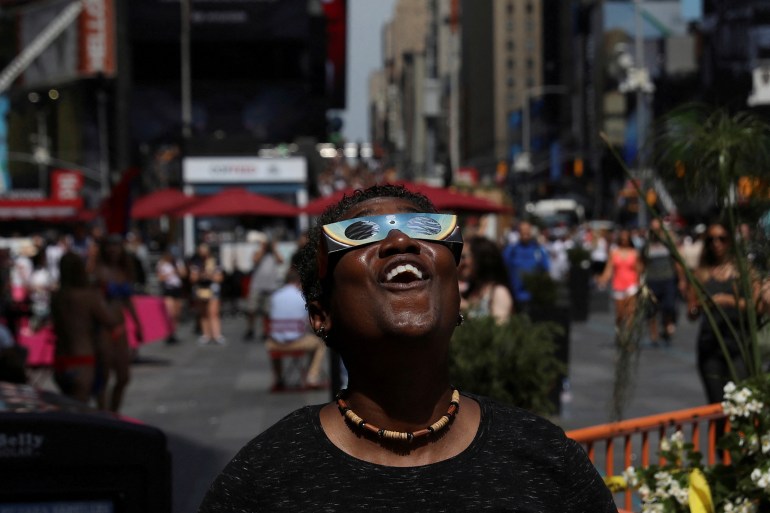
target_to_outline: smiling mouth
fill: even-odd
[[[413,265],[411,264],[402,264],[394,268],[387,273],[384,282],[387,283],[409,283],[420,280],[423,280],[423,272]]]

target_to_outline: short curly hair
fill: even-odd
[[[330,291],[329,274],[323,280],[319,278],[317,256],[322,243],[321,235],[323,226],[341,220],[346,213],[354,206],[373,198],[387,197],[407,200],[423,212],[436,213],[436,208],[428,198],[422,194],[410,191],[403,186],[386,184],[372,186],[363,190],[356,190],[352,195],[346,195],[337,203],[327,208],[317,220],[316,224],[308,231],[308,242],[299,250],[294,264],[300,276],[302,291],[307,303],[319,300],[324,302],[328,299]]]

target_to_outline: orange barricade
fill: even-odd
[[[717,457],[718,421],[726,419],[720,403],[632,419],[568,431],[567,436],[582,444],[585,448],[591,461],[596,465],[597,461],[597,450],[604,453],[604,474],[609,476],[618,474],[629,466],[644,467],[650,465],[651,457],[658,452],[659,441],[676,431],[682,431],[687,439],[697,448],[703,447],[709,464],[715,463]],[[615,442],[623,440],[622,468],[616,472]],[[629,489],[624,495],[624,508],[630,511],[632,507],[632,493]],[[723,452],[722,461],[729,464],[729,453]],[[706,430],[706,440],[701,437],[704,426]],[[655,439],[658,443],[651,444],[651,438]],[[658,461],[662,462],[658,455]]]

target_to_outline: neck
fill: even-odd
[[[401,431],[415,431],[433,423],[445,413],[451,397],[451,390],[445,368],[433,368],[428,365],[420,366],[385,367],[398,370],[394,372],[384,372],[378,369],[350,369],[347,402],[356,413],[367,421],[386,429]]]

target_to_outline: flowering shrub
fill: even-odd
[[[731,382],[725,386],[725,397],[722,406],[730,422],[730,430],[719,439],[717,447],[730,453],[730,464],[703,465],[701,455],[692,444],[686,441],[683,433],[678,431],[660,443],[660,453],[666,463],[640,468],[630,467],[624,471],[621,481],[612,480],[616,490],[628,487],[636,490],[641,498],[643,513],[761,513],[770,511],[770,374],[763,375],[746,380],[738,385]]]

